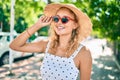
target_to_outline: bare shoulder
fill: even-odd
[[[89,47],[88,49],[85,45],[83,48],[82,46],[81,53],[83,56],[89,56],[90,58],[91,54],[91,53],[89,49]]]
[[[89,49],[89,47],[88,49],[85,45],[84,47],[82,47],[81,51],[79,53],[80,59],[83,60],[90,60],[91,62],[92,58],[91,53]]]
[[[79,53],[80,57],[79,58],[79,70],[81,74],[80,75],[80,80],[90,80],[90,78],[92,67],[92,58],[90,50],[86,47],[85,46],[83,47],[82,48]]]

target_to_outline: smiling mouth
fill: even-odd
[[[58,31],[59,30],[62,30],[66,28],[63,26],[57,26]]]

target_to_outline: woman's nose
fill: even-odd
[[[57,24],[62,24],[62,22],[60,18],[59,21],[58,20]]]

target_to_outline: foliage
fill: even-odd
[[[90,6],[91,12],[90,10],[90,15],[92,18],[94,26],[94,30],[100,31],[101,35],[104,37],[108,38],[112,40],[120,40],[119,38],[120,36],[120,32],[119,34],[120,30],[120,15],[119,17],[120,11],[120,4],[119,0],[118,1],[116,0],[105,0],[107,1],[101,0],[91,0],[90,4],[89,8]]]
[[[5,0],[7,1],[1,0],[0,3],[0,28],[3,28],[3,31],[10,31],[10,26],[9,28],[10,24],[9,25],[10,22],[10,9],[9,4],[10,6],[9,2],[11,1]],[[6,4],[5,5],[5,3],[6,3]]]
[[[54,2],[69,3],[74,4],[83,11],[88,14],[91,19],[93,23],[93,34],[96,35],[94,36],[99,35],[99,37],[105,37],[110,39],[111,40],[119,40],[120,42],[120,15],[119,17],[120,11],[120,1],[118,0],[85,0],[53,0],[46,0],[46,2],[48,1],[48,3]],[[20,33],[26,29],[28,27],[35,23],[39,17],[43,12],[43,10],[46,4],[40,0],[16,0],[15,9],[15,30]],[[0,24],[2,21],[3,25],[3,31],[9,31],[10,29],[10,10],[10,1],[8,0],[1,0],[0,3]],[[48,35],[48,28],[46,25],[46,27],[41,29],[38,31],[39,35]]]
[[[120,1],[118,0],[88,0],[90,1],[86,0],[62,0],[61,2],[65,3],[69,3],[74,4],[83,11],[88,14],[91,19],[93,23],[93,28],[94,32],[92,33],[96,36],[97,34],[99,38],[100,37],[108,38],[113,41],[116,40],[120,40],[120,15],[119,17],[120,11]]]
[[[15,24],[14,28],[16,31],[16,32],[20,33],[22,32],[28,27],[32,25],[37,21],[39,17],[38,16],[43,13],[43,8],[45,5],[45,3],[40,0],[30,0],[32,1],[28,0],[16,0],[15,5]],[[0,3],[0,23],[4,24],[3,25],[3,29],[2,31],[6,32],[10,32],[10,11],[11,3],[10,1],[12,0],[1,0]],[[30,38],[34,38],[36,36],[34,35]]]

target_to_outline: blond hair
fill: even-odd
[[[69,43],[66,48],[66,50],[67,54],[64,56],[69,57],[70,57],[75,50],[76,50],[79,45],[79,44],[82,39],[80,36],[81,35],[80,32],[80,25],[78,25],[78,27],[72,31],[71,38],[70,37]],[[49,31],[50,35],[51,43],[50,48],[53,52],[55,54],[58,46],[59,44],[59,37],[56,33],[53,28],[54,27],[54,23],[51,23],[51,26]],[[63,9],[68,9],[70,12],[71,13],[73,14],[76,22],[78,22],[78,20],[76,16],[73,11],[65,7],[62,7],[58,10]]]

